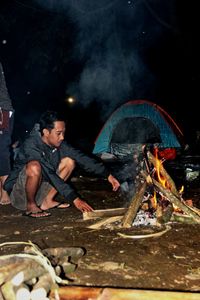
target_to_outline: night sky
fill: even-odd
[[[130,100],[144,99],[157,103],[167,111],[175,120],[184,132],[186,141],[190,142],[196,131],[200,130],[198,105],[199,99],[199,47],[198,1],[152,0],[50,0],[17,0],[13,1],[1,0],[0,5],[0,56],[5,72],[8,88],[16,111],[14,136],[23,136],[26,130],[30,130],[34,123],[43,111],[47,109],[54,109],[66,112],[66,116],[69,120],[69,138],[94,140],[103,124],[114,110],[122,104]],[[65,100],[71,95],[76,101],[70,104]]]

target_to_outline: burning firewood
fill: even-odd
[[[180,195],[173,180],[166,170],[165,169],[162,163],[155,157],[154,156],[150,151],[147,151],[147,156],[149,160],[150,163],[152,163],[157,171],[158,173],[158,170],[168,184],[169,187],[173,194],[177,196],[176,197],[180,198]],[[159,167],[159,171],[158,169]]]
[[[131,227],[133,221],[135,217],[142,202],[144,194],[146,189],[147,184],[146,182],[142,182],[140,186],[135,194],[132,199],[129,207],[128,210],[124,216],[124,217],[122,220],[122,227],[127,228]]]
[[[183,203],[185,202],[180,201],[180,199],[175,196],[171,191],[163,187],[159,182],[154,179],[151,180],[153,180],[153,184],[157,187],[164,196],[177,207],[179,207],[185,214],[190,216],[198,223],[200,223],[200,216],[195,212],[188,206]]]
[[[143,204],[144,195],[148,187],[152,193],[160,197],[159,201],[154,209],[157,220],[157,224],[165,223],[171,220],[174,212],[174,207],[179,208],[185,215],[190,217],[195,223],[200,223],[200,210],[189,205],[183,200],[181,195],[178,191],[176,187],[175,183],[171,177],[165,169],[162,163],[149,151],[145,151],[144,147],[143,156],[143,162],[139,161],[138,173],[135,180],[136,191],[130,202],[129,206],[126,210],[123,217],[119,216],[118,217],[115,211],[115,216],[103,220],[97,223],[90,226],[90,228],[97,229],[106,224],[112,223],[114,219],[115,220],[121,220],[121,228],[130,228],[138,212],[141,207],[145,207]],[[151,208],[152,204],[146,205],[147,209]]]

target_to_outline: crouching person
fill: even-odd
[[[49,208],[67,208],[72,202],[76,208],[82,212],[94,210],[87,202],[83,200],[70,184],[69,179],[76,165],[93,174],[99,176],[106,177],[112,186],[113,191],[117,191],[120,185],[117,179],[113,176],[109,172],[102,163],[86,155],[79,150],[74,148],[64,140],[66,126],[64,118],[54,111],[48,111],[43,113],[38,123],[34,127],[29,136],[21,146],[15,161],[13,169],[4,184],[4,189],[10,194],[11,204],[17,209],[25,211],[23,215],[36,218],[50,216]],[[67,201],[63,203],[56,201],[55,197],[57,193],[63,196]]]

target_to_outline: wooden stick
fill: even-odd
[[[16,300],[14,288],[13,283],[12,285],[11,281],[8,281],[4,283],[1,287],[1,291],[3,296],[5,300]]]
[[[180,199],[175,196],[171,191],[163,187],[159,182],[152,178],[153,183],[161,192],[168,200],[176,206],[180,208],[182,211],[190,216],[198,223],[200,223],[200,216],[194,212],[194,211],[190,209],[190,207],[185,205],[184,203],[180,201]]]
[[[130,228],[132,225],[134,219],[137,213],[143,199],[144,194],[146,189],[147,184],[146,180],[145,182],[141,183],[137,190],[132,199],[129,207],[127,211],[122,220],[122,227],[125,228]]]
[[[83,215],[83,220],[95,219],[96,218],[109,217],[123,215],[127,210],[127,208],[122,208],[122,207],[120,208],[105,209],[101,210],[94,210],[90,212],[84,212]]]
[[[159,232],[154,233],[150,234],[138,235],[131,235],[125,234],[118,232],[117,234],[121,237],[125,238],[138,239],[150,238],[155,237],[159,237],[161,236],[170,230],[171,230],[171,226],[167,225],[166,225],[165,229]]]
[[[88,228],[93,229],[99,229],[104,225],[110,224],[120,220],[124,217],[122,216],[115,216],[105,219],[102,220],[92,225],[88,226]]]
[[[171,217],[171,221],[173,222],[173,221],[182,223],[187,224],[196,224],[199,223],[195,221],[194,218],[193,218],[190,216],[181,214],[173,213]]]
[[[3,295],[0,287],[0,300],[5,300],[3,297]]]

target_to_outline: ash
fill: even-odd
[[[152,226],[156,226],[157,221],[155,213],[152,213],[148,211],[145,211],[141,209],[142,210],[139,210],[135,218],[133,223],[131,224],[134,226],[138,226],[143,225],[147,226],[148,225]]]

